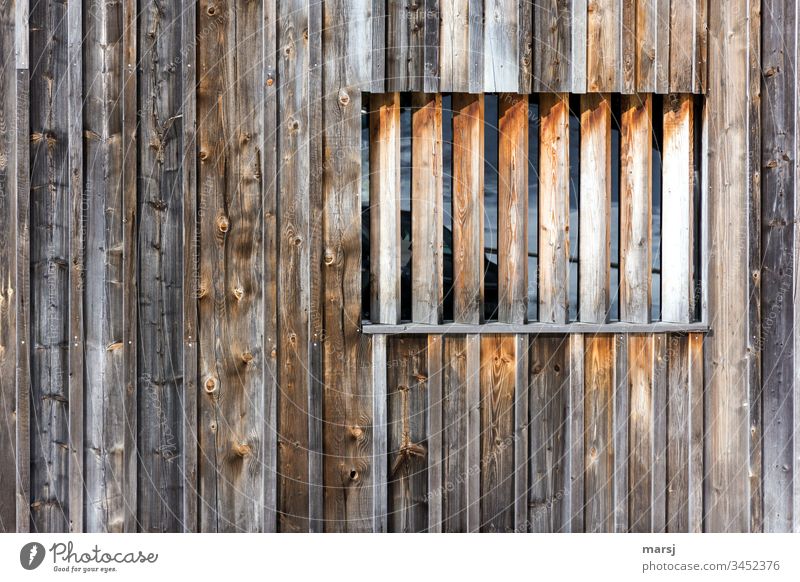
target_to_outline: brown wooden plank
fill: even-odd
[[[488,92],[502,92],[517,93],[519,88],[518,35],[519,0],[483,0],[484,13],[483,20],[484,24],[483,67],[483,91]]]
[[[629,474],[630,496],[629,505],[630,531],[639,533],[652,531],[653,494],[654,428],[654,395],[653,391],[654,353],[653,336],[633,335],[628,338],[630,407],[630,443]]]
[[[652,295],[651,279],[652,263],[652,101],[651,95],[631,95],[622,98],[622,111],[620,145],[620,320],[644,323],[650,322]]]
[[[666,529],[670,532],[689,532],[689,512],[690,494],[689,490],[690,444],[692,437],[692,421],[691,386],[689,376],[690,367],[689,338],[674,335],[669,338],[668,361],[668,378],[667,387],[668,391],[667,488],[667,518]]]
[[[632,94],[636,92],[636,61],[637,53],[636,24],[637,0],[621,0],[621,12],[620,27],[621,43],[620,47],[621,55],[620,86],[620,92],[624,94]]]
[[[671,0],[654,0],[655,4],[655,19],[654,23],[655,29],[655,79],[655,92],[661,94],[665,94],[669,92],[670,70],[670,28],[669,24],[671,17],[670,8]]]
[[[517,36],[518,40],[518,92],[522,94],[528,94],[532,92],[533,70],[533,47],[534,41],[533,36],[534,32],[533,28],[534,24],[533,16],[534,12],[534,3],[528,0],[520,0],[518,10],[518,32]]]
[[[498,321],[512,323],[525,323],[527,316],[528,284],[528,254],[527,250],[528,236],[528,97],[519,95],[502,94],[499,98],[498,193],[498,245],[499,249],[498,274]]]
[[[569,318],[569,190],[570,186],[569,167],[569,100],[567,94],[540,94],[539,99],[540,134],[539,183],[539,321],[566,324]]]
[[[694,145],[693,100],[691,95],[668,95],[664,100],[664,130],[662,164],[663,199],[662,206],[662,320],[685,323],[694,320],[694,238],[693,234],[694,206]]]
[[[412,102],[412,174],[411,178],[412,244],[411,288],[412,292],[412,322],[438,323],[442,320],[443,296],[443,193],[442,142],[442,118],[441,95],[415,93]]]
[[[426,350],[428,340],[424,337],[400,337],[390,339],[388,349],[388,392],[388,529],[392,532],[423,532],[428,528],[428,513],[426,502],[428,491],[428,450],[426,421],[428,372]]]
[[[515,335],[482,335],[481,340],[481,370],[480,401],[481,495],[480,504],[481,508],[480,529],[485,532],[512,532],[515,527],[514,507],[515,495],[515,464],[514,460],[515,442],[515,410],[516,390],[515,373],[516,366]]]
[[[570,24],[570,11],[574,5],[567,0],[548,0],[534,3],[534,24],[533,41],[534,47],[533,90],[537,92],[565,92],[570,90],[572,81],[570,76],[572,65],[572,30]]]
[[[410,89],[410,74],[413,60],[416,56],[416,52],[412,48],[411,23],[412,17],[410,0],[387,0],[386,5],[386,90],[390,92],[406,91]],[[416,19],[415,12],[412,19]]]
[[[527,533],[530,528],[528,520],[528,501],[529,483],[528,479],[529,447],[529,426],[530,422],[529,405],[529,360],[530,338],[527,334],[515,334],[513,338],[515,350],[514,381],[514,460],[513,479],[514,483],[513,502],[513,531],[517,533]]]
[[[579,320],[586,322],[605,322],[608,317],[610,294],[610,222],[611,186],[611,110],[609,97],[604,94],[588,94],[581,97],[580,194],[579,279]]]
[[[469,88],[469,43],[470,25],[469,16],[470,0],[454,0],[440,3],[441,24],[440,51],[440,91],[467,92]]]
[[[613,375],[614,363],[614,336],[598,335],[585,339],[585,401],[584,405],[585,455],[585,527],[587,532],[610,532],[614,530],[614,456],[613,437],[614,379]]]
[[[570,510],[565,493],[571,481],[569,472],[570,415],[570,343],[568,337],[550,336],[539,336],[531,342],[530,365],[530,494],[528,518],[532,533],[561,532],[570,530]]]
[[[696,5],[703,0],[670,0],[670,10],[669,29],[670,33],[669,48],[669,90],[673,93],[692,93],[694,86],[695,45],[696,35],[695,27],[696,11]]]
[[[689,464],[688,487],[688,526],[687,531],[691,533],[699,533],[703,531],[704,510],[703,505],[703,482],[705,474],[704,451],[705,428],[704,423],[704,391],[705,387],[704,372],[704,337],[700,334],[689,334],[689,398],[690,414],[689,447],[688,460]]]
[[[428,363],[428,378],[427,382],[428,402],[426,411],[427,419],[428,462],[427,466],[428,482],[427,487],[428,525],[427,531],[433,533],[441,533],[442,528],[443,446],[443,409],[442,384],[443,380],[442,355],[444,336],[440,335],[429,335],[427,349]]]
[[[653,398],[653,462],[652,521],[652,532],[661,533],[666,531],[666,510],[668,447],[668,363],[670,355],[668,341],[669,336],[665,334],[654,334],[653,339],[653,386],[652,390]]]
[[[642,93],[651,93],[656,91],[657,40],[663,25],[659,28],[658,15],[658,6],[659,0],[637,0],[636,5],[636,22],[635,26],[636,40],[636,58],[635,62],[636,68],[636,90]]]
[[[569,427],[568,432],[566,476],[565,530],[574,533],[584,532],[586,525],[586,475],[585,442],[586,430],[585,425],[587,404],[585,396],[586,368],[585,353],[587,343],[584,335],[574,334],[568,337],[569,398],[566,415]]]
[[[453,99],[453,275],[455,283],[454,290],[454,321],[465,323],[480,323],[483,318],[483,188],[484,165],[483,161],[484,141],[483,135],[484,101],[482,95],[455,94]]]
[[[629,338],[635,336],[620,334],[614,336],[615,348],[614,379],[614,407],[613,411],[614,443],[614,473],[613,477],[614,501],[614,532],[628,532],[631,519],[629,509],[631,497],[629,482],[631,440],[630,419],[632,413],[630,351]]]
[[[707,69],[708,53],[708,6],[706,2],[701,1],[697,1],[695,5],[696,14],[695,19],[695,34],[694,66],[693,93],[702,94],[706,93],[708,73]]]
[[[592,92],[618,92],[621,88],[621,81],[622,62],[620,30],[622,0],[595,0],[588,3],[588,10],[586,36],[587,40],[587,63],[586,67],[587,83],[587,91]]]
[[[379,95],[373,95],[370,100],[370,235],[371,296],[370,319],[376,323],[398,323],[400,318],[400,129],[400,101],[398,92]]]

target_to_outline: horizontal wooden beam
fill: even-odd
[[[562,324],[535,322],[525,324],[493,323],[480,324],[446,323],[437,325],[412,323],[396,324],[374,324],[364,322],[361,331],[365,334],[532,334],[638,334],[665,333],[709,333],[711,330],[705,322],[685,323],[673,323],[663,322],[641,323],[618,322],[610,323],[589,323],[577,322]]]

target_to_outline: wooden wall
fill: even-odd
[[[799,378],[795,361],[797,110],[794,6],[786,0],[715,2],[696,0],[571,0],[531,3],[524,0],[328,0],[0,1],[0,273],[0,531],[797,531],[800,526]],[[703,130],[708,230],[700,243],[708,254],[707,335],[674,333],[369,335],[361,332],[361,91],[386,104],[376,115],[393,124],[395,92],[458,93],[465,112],[482,106],[478,93],[707,93]],[[469,199],[482,191],[482,177],[463,167],[463,253],[480,253],[481,209]],[[467,287],[455,307],[457,322],[479,324],[480,273],[468,262],[458,267]],[[382,142],[377,192],[399,190],[396,142]],[[381,229],[381,261],[396,262],[398,227],[378,211],[371,218]],[[396,322],[399,281],[390,280],[373,299],[384,323]],[[434,276],[417,282],[425,292],[414,313],[430,316],[443,289]],[[642,314],[641,285],[632,285],[623,303],[632,322]],[[435,132],[441,121],[420,96],[419,132]],[[563,324],[563,286],[554,285],[547,319]],[[521,312],[512,292],[503,315],[513,323]],[[557,280],[563,276],[565,256],[549,257]],[[461,139],[481,141],[480,129],[465,124]],[[555,155],[551,190],[563,188]],[[628,189],[637,192],[637,168],[630,168]],[[646,262],[631,246],[629,267]],[[417,233],[439,245],[436,228]],[[436,158],[435,139],[421,155]],[[514,188],[503,194],[513,211]],[[424,207],[436,213],[436,195]],[[436,193],[436,181],[419,187]]]

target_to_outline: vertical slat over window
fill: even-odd
[[[414,94],[412,106],[412,246],[412,318],[414,322],[435,324],[441,322],[443,301],[442,262],[443,185],[442,170],[442,103],[441,94]]]
[[[669,95],[664,99],[662,189],[663,193],[662,216],[662,321],[685,323],[692,321],[694,312],[693,265],[694,261],[693,244],[693,196],[694,188],[693,119],[693,101],[691,95]]]
[[[498,317],[501,322],[524,323],[527,315],[527,267],[528,165],[527,161],[528,143],[528,100],[526,96],[503,94],[500,98],[499,116],[498,189],[498,240],[499,244],[498,265],[499,278]]]
[[[401,249],[400,220],[400,93],[390,93],[371,96],[370,149],[371,174],[370,179],[370,212],[371,320],[376,323],[399,323],[401,307],[400,278],[400,253]]]
[[[483,95],[455,94],[453,98],[453,263],[454,289],[454,320],[459,323],[481,323],[483,316],[483,204],[484,102]]]
[[[648,95],[631,95],[622,97],[620,197],[620,320],[645,324],[650,322],[651,300],[652,228],[652,126],[651,122],[652,98]]]
[[[609,96],[602,94],[588,94],[581,97],[580,197],[579,208],[580,231],[579,236],[579,319],[583,322],[602,323],[607,320],[610,290],[610,214],[611,192],[611,112]]]
[[[539,101],[540,127],[539,207],[539,320],[545,322],[567,324],[569,317],[569,214],[570,210],[569,197],[570,191],[569,160],[570,143],[569,136],[569,99],[567,94],[541,94]]]

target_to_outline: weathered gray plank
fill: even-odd
[[[440,83],[440,66],[439,62],[440,54],[440,35],[441,31],[440,20],[441,16],[440,9],[440,0],[424,0],[424,47],[423,51],[424,63],[424,68],[423,72],[424,76],[423,89],[426,93],[435,93],[439,91]]]
[[[374,473],[372,506],[373,514],[373,531],[377,533],[387,532],[388,508],[388,492],[387,488],[388,478],[388,424],[388,416],[387,412],[388,402],[387,373],[388,364],[387,359],[387,336],[379,335],[373,337],[369,349],[370,366],[363,367],[369,370],[372,389],[373,404],[372,411],[372,431],[373,435],[372,464]],[[368,347],[363,342],[362,347]]]
[[[386,66],[386,0],[371,0],[371,5],[372,61],[370,90],[377,93],[381,92],[385,89]]]
[[[653,479],[652,504],[652,531],[658,533],[666,532],[666,507],[668,451],[668,390],[667,386],[668,376],[668,336],[664,334],[654,334],[653,339],[653,374],[652,387],[654,411],[653,416],[653,467],[652,471]]]
[[[637,516],[631,515],[631,485],[635,484],[629,478],[630,468],[634,459],[632,421],[634,415],[632,383],[636,376],[631,366],[636,363],[636,358],[631,357],[631,344],[636,348],[636,336],[620,335],[614,336],[615,347],[613,428],[614,466],[613,484],[614,494],[614,532],[629,532],[629,524]]]
[[[587,88],[588,92],[618,92],[621,88],[621,81],[622,63],[620,25],[622,14],[622,0],[594,0],[588,3],[588,10],[586,36],[587,66],[586,64]]]
[[[440,7],[441,20],[440,57],[440,91],[465,92],[469,90],[469,45],[470,23],[469,18],[470,0],[453,0],[441,2]]]
[[[671,0],[653,0],[655,3],[655,17],[653,23],[655,30],[654,88],[656,93],[665,94],[669,91],[670,69],[670,24],[671,15],[670,8]]]
[[[483,87],[485,92],[502,92],[517,93],[519,86],[519,43],[518,32],[519,2],[524,0],[484,0],[484,6]]]
[[[429,335],[427,344],[428,368],[427,391],[428,389],[427,420],[428,461],[427,468],[428,479],[427,488],[428,522],[428,532],[435,533],[442,533],[442,505],[443,433],[444,429],[443,420],[443,410],[442,384],[443,380],[442,363],[443,335]]]
[[[565,477],[564,530],[575,533],[583,532],[586,525],[586,473],[585,444],[586,400],[585,396],[586,366],[585,357],[586,341],[584,336],[575,334],[567,338],[569,382],[567,410],[564,417],[568,419],[567,463],[565,469]]]
[[[653,336],[636,335],[628,338],[627,342],[629,371],[630,407],[630,455],[628,460],[630,493],[629,507],[630,531],[637,533],[649,532],[653,529],[654,445],[654,427],[656,411],[654,405],[654,353]]]
[[[518,45],[518,92],[522,94],[531,94],[533,77],[533,46],[534,42],[533,33],[534,19],[533,21],[534,3],[530,0],[519,0],[518,27],[517,39]]]
[[[572,19],[571,10],[579,10],[577,3],[566,0],[547,0],[534,2],[534,23],[533,42],[534,46],[533,81],[533,90],[539,92],[569,92],[572,85],[571,73],[575,67],[580,65],[572,51],[572,25],[581,24]],[[585,37],[581,43],[585,50]]]
[[[588,14],[587,9],[588,0],[571,0],[570,11],[570,25],[571,29],[569,53],[564,53],[570,55],[570,85],[572,93],[585,93],[587,89],[587,34],[588,30],[587,21]]]
[[[516,334],[513,339],[515,351],[514,372],[514,426],[513,513],[513,531],[517,533],[525,533],[529,532],[528,513],[528,501],[529,483],[528,479],[529,447],[529,426],[530,422],[529,407],[529,356],[530,340],[529,336],[522,334]]]
[[[468,20],[469,24],[468,47],[468,89],[470,93],[484,93],[484,0],[469,0]]]
[[[655,92],[656,84],[657,46],[657,39],[663,27],[658,20],[658,4],[660,0],[637,0],[636,5],[636,20],[635,24],[636,42],[636,90],[642,93],[650,93]]]
[[[670,19],[668,24],[670,36],[669,43],[669,90],[673,93],[692,93],[694,86],[695,43],[696,37],[695,29],[696,19],[696,4],[702,3],[702,0],[670,0]]]
[[[410,75],[416,53],[412,46],[412,18],[416,20],[416,12],[412,17],[411,6],[411,0],[386,0],[386,90],[390,92],[406,91],[410,89],[411,82]]]

